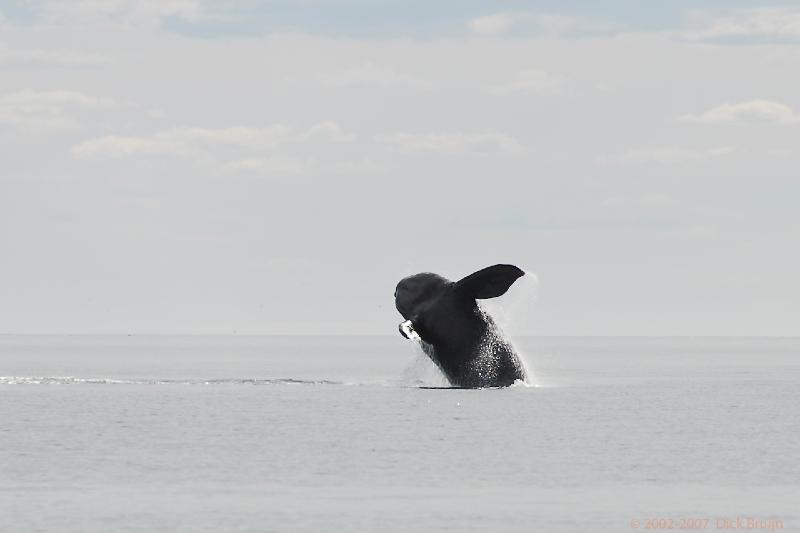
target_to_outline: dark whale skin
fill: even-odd
[[[411,321],[413,328],[420,337],[423,350],[440,369],[453,386],[467,388],[504,387],[527,378],[523,364],[511,345],[500,335],[492,318],[480,309],[476,300],[501,296],[525,272],[513,265],[495,265],[479,271],[457,282],[453,282],[434,273],[422,273],[404,278],[398,283],[395,293],[396,308],[405,319]]]

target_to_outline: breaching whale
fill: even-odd
[[[407,338],[417,335],[425,352],[444,374],[453,386],[471,388],[509,386],[517,380],[526,380],[527,376],[522,362],[508,341],[502,337],[491,317],[479,307],[476,300],[502,296],[518,278],[524,275],[524,271],[513,265],[499,264],[482,269],[456,282],[432,273],[421,273],[406,277],[399,282],[395,291],[395,306],[406,321],[400,324],[400,333]]]

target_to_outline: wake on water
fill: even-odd
[[[357,385],[357,383],[329,380],[310,380],[290,378],[267,378],[263,379],[253,378],[205,379],[127,379],[103,378],[83,378],[68,376],[0,376],[0,385]]]

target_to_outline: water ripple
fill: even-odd
[[[103,378],[81,378],[69,376],[0,376],[0,385],[348,385],[344,382],[328,380],[315,380],[288,378],[275,378],[263,379],[251,378],[241,379],[237,378],[223,379],[125,379]]]

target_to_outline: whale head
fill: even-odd
[[[441,276],[431,273],[419,273],[402,279],[397,285],[395,292],[395,304],[397,309],[405,319],[413,321],[430,308],[440,299],[452,282]]]

